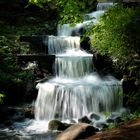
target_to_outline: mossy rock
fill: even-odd
[[[66,129],[70,126],[72,125],[70,124],[60,122],[62,121],[56,120],[51,120],[48,125],[48,129],[51,130],[58,130],[62,131]]]

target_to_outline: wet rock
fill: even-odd
[[[91,9],[89,9],[91,12],[96,10],[97,8],[97,2],[98,4],[97,0],[91,0],[88,4],[87,6]]]
[[[58,135],[55,140],[72,140],[81,139],[94,135],[96,131],[96,129],[92,126],[88,124],[84,123],[77,123],[79,124],[75,124],[71,126],[67,129]]]
[[[108,123],[114,123],[114,119],[110,118],[109,118],[105,121]]]
[[[26,109],[25,112],[25,118],[28,118],[33,119],[34,117],[34,111],[31,109]]]
[[[66,129],[72,125],[70,124],[60,122],[62,121],[56,120],[51,120],[48,125],[48,129],[51,130],[58,130],[62,131]]]
[[[98,121],[94,123],[94,126],[100,130],[102,130],[106,128],[108,128],[108,126],[106,122],[102,121]]]
[[[121,108],[120,111],[119,111],[121,116],[128,116],[129,118],[130,113],[130,109],[126,108]]]
[[[121,118],[120,115],[121,114],[117,112],[113,112],[108,118],[106,121],[108,123],[116,123],[120,122]]]
[[[16,111],[14,108],[8,108],[7,106],[3,106],[1,109],[0,114],[0,122],[3,123],[4,122],[5,123],[7,121],[11,120],[14,115],[15,115]]]
[[[81,36],[82,39],[79,41],[81,41],[80,46],[80,48],[86,51],[87,52],[91,53],[92,52],[91,48],[90,39],[89,37],[85,37]],[[83,31],[83,33],[80,34],[84,34],[85,31],[84,31],[86,29],[83,29],[82,33]]]
[[[10,117],[14,115],[16,113],[16,109],[11,107],[9,107],[8,109],[7,107],[6,115]]]
[[[122,117],[118,116],[114,118],[109,118],[105,121],[108,123],[120,123],[121,122],[121,118]]]
[[[37,53],[41,52],[44,52],[44,50],[49,51],[45,49],[47,49],[46,43],[47,44],[48,39],[48,35],[33,35],[31,36],[20,36],[20,41],[23,42],[29,42],[31,44],[30,48],[33,48],[33,46],[37,48],[35,49],[39,52]]]
[[[85,123],[91,123],[91,120],[86,116],[83,117],[79,119],[78,118],[78,122]]]
[[[10,126],[14,123],[10,120],[8,120],[4,122],[4,125],[6,126]]]
[[[13,117],[12,117],[14,121],[22,121],[25,117],[24,113],[22,112],[16,112]]]
[[[72,124],[76,123],[76,121],[74,120],[70,120],[71,125]]]
[[[91,113],[87,116],[91,119],[100,120],[101,117],[99,115],[95,113]]]
[[[117,117],[116,117],[114,121],[116,122],[114,123],[118,123],[122,122],[122,118],[119,116]]]

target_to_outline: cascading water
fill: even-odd
[[[64,54],[60,54],[56,55],[55,68],[56,75],[62,78],[79,78],[92,72],[93,70],[93,59],[92,61],[93,56],[91,54],[87,54],[87,53],[80,50],[69,50]]]
[[[67,23],[66,25],[58,27],[58,36],[49,36],[48,46],[48,50],[49,54],[55,54],[56,57],[54,65],[54,71],[57,76],[49,80],[44,83],[40,83],[37,85],[38,91],[38,95],[37,99],[35,103],[35,120],[27,120],[19,122],[15,122],[11,127],[6,129],[0,130],[0,135],[5,137],[5,134],[7,134],[8,138],[15,139],[43,139],[52,140],[54,137],[54,133],[47,132],[48,128],[48,121],[52,119],[66,120],[76,119],[89,114],[93,112],[102,116],[102,112],[117,112],[121,113],[120,109],[122,106],[122,96],[118,93],[122,93],[121,82],[110,76],[102,77],[95,72],[94,73],[93,55],[86,52],[80,50],[80,37],[71,37],[72,33],[75,27],[71,27]],[[112,4],[108,3],[109,4],[99,4],[96,11],[86,15],[90,17],[95,17],[92,22],[97,23],[99,18],[104,12],[105,9]],[[86,24],[92,21],[85,21],[75,26],[77,30],[82,27]]]
[[[48,43],[48,47],[49,45],[48,49],[48,53],[50,54],[54,54],[63,53],[68,49],[79,49],[80,47],[80,37],[76,37],[68,36],[67,37],[63,36],[49,36]]]
[[[103,2],[105,3],[98,3],[97,8],[97,10],[103,11],[107,10],[112,6],[113,6],[114,3],[110,2],[105,2],[107,3]]]
[[[60,119],[61,120],[80,118],[80,117],[88,114],[91,112],[95,112],[99,114],[99,113],[104,111],[108,112],[115,111],[119,110],[122,106],[122,103],[121,96],[118,95],[121,91],[120,87],[116,81],[117,80],[108,79],[104,81],[105,80],[101,79],[96,73],[95,75],[91,74],[91,75],[86,76],[81,79],[78,80],[74,79],[70,79],[58,77],[51,80],[43,84],[38,84],[39,91],[38,98],[36,104],[36,118],[40,120]]]
[[[92,112],[98,113],[105,112],[110,112],[119,110],[122,106],[122,98],[119,93],[123,92],[121,88],[121,83],[115,79],[111,77],[106,77],[106,79],[101,78],[98,74],[93,71],[94,68],[92,58],[93,60],[93,55],[80,50],[80,37],[75,37],[67,36],[68,34],[67,33],[72,33],[68,27],[64,26],[65,32],[59,27],[60,30],[58,31],[59,35],[63,35],[66,32],[66,36],[50,36],[48,43],[48,52],[51,54],[55,54],[56,58],[54,66],[56,77],[47,81],[44,83],[38,83],[37,87],[39,91],[35,106],[35,112],[36,112],[35,116],[37,120],[46,120],[57,119],[62,120],[79,118],[88,114]],[[96,15],[97,19],[104,13],[104,11],[96,13],[87,15],[91,17]],[[101,7],[103,10],[103,6],[98,6]],[[108,7],[108,5],[104,7]]]
[[[79,35],[77,36],[81,35],[81,31],[79,30],[81,30],[87,26],[91,26],[89,25],[94,23],[95,25],[99,20],[100,18],[105,12],[107,10],[114,4],[110,2],[110,3],[108,2],[106,3],[98,3],[97,7],[97,11],[96,11],[86,14],[85,15],[84,21],[81,23],[76,24],[75,26],[71,26],[70,24],[58,25],[58,27],[57,32],[58,36],[72,36],[70,35],[74,36]]]

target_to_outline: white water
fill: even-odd
[[[113,7],[113,2],[105,2],[107,3],[103,2],[105,3],[98,3],[97,8],[97,10],[102,10],[103,11],[108,10],[112,5]]]
[[[79,49],[80,47],[80,37],[64,36],[49,36],[48,43],[48,53],[51,54],[56,54],[63,53],[68,49]]]
[[[82,28],[86,28],[86,27],[91,25],[89,24],[94,24],[98,23],[98,22],[100,18],[105,12],[107,10],[112,6],[113,6],[113,3],[112,2],[109,2],[105,3],[98,3],[97,7],[97,11],[92,12],[87,14],[85,14],[85,17],[84,22],[76,24],[75,26],[71,26],[70,24],[58,25],[58,27],[57,32],[58,36],[71,36],[74,31],[76,35],[81,35],[80,31]]]
[[[68,25],[64,25],[64,28],[60,30],[60,25],[59,28],[59,35],[66,35],[64,36],[49,36],[48,49],[50,54],[55,54],[56,58],[54,66],[56,77],[47,81],[44,83],[39,83],[37,86],[38,91],[38,95],[35,106],[35,116],[37,120],[46,120],[48,121],[52,119],[66,120],[69,119],[71,120],[76,118],[77,119],[83,116],[87,115],[92,112],[99,114],[103,112],[109,112],[118,111],[122,106],[122,97],[119,95],[122,91],[121,82],[110,76],[105,78],[101,78],[98,74],[93,71],[94,67],[92,59],[93,55],[80,50],[80,37],[75,37],[67,36],[72,32]],[[96,17],[97,22],[104,11],[97,11],[86,15],[90,17]],[[103,8],[102,4],[98,8],[102,10]],[[108,8],[107,4],[104,6]]]
[[[63,120],[79,118],[82,116],[88,115],[91,112],[95,112],[99,114],[100,113],[104,111],[105,112],[117,111],[118,110],[122,107],[122,97],[118,95],[121,93],[121,87],[119,82],[112,78],[108,77],[108,79],[101,79],[100,76],[94,73],[84,77],[83,78],[78,80],[79,79],[72,78],[74,79],[63,78],[57,77],[48,81],[43,84],[38,84],[37,86],[39,89],[38,98],[36,104],[37,111],[36,114],[36,118],[39,120],[47,120],[56,119]]]
[[[121,82],[110,76],[101,77],[93,71],[94,67],[92,60],[92,54],[89,54],[79,49],[80,47],[80,37],[71,37],[72,31],[66,24],[61,30],[59,26],[59,34],[64,36],[49,36],[49,54],[56,54],[56,58],[54,66],[54,70],[56,75],[54,78],[49,80],[44,83],[40,83],[37,85],[38,91],[38,95],[37,99],[35,103],[35,116],[36,120],[26,120],[23,122],[14,123],[13,130],[6,129],[1,131],[13,134],[11,137],[15,137],[16,135],[22,139],[30,139],[43,139],[52,140],[52,137],[50,133],[48,135],[48,121],[52,119],[66,120],[77,119],[83,116],[88,115],[92,112],[102,115],[103,112],[118,112],[122,107],[122,96],[119,95],[122,91]],[[90,17],[97,17],[95,22],[99,21],[99,17],[105,12],[103,11],[97,11],[87,15]],[[81,23],[76,26],[79,28],[83,26]],[[102,8],[104,7],[100,5],[98,10],[104,9]]]
[[[57,31],[57,35],[60,36],[70,36],[72,33],[73,27],[69,25],[71,24],[65,24],[63,25],[58,25]]]
[[[93,70],[93,55],[91,54],[87,54],[87,53],[80,50],[67,50],[66,53],[61,54],[57,54],[56,56],[55,67],[56,76],[58,76],[62,78],[80,78],[86,75],[91,73]]]

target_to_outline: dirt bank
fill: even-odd
[[[112,130],[97,134],[94,136],[88,138],[85,140],[140,140],[140,117],[139,119],[131,121],[126,124]]]

